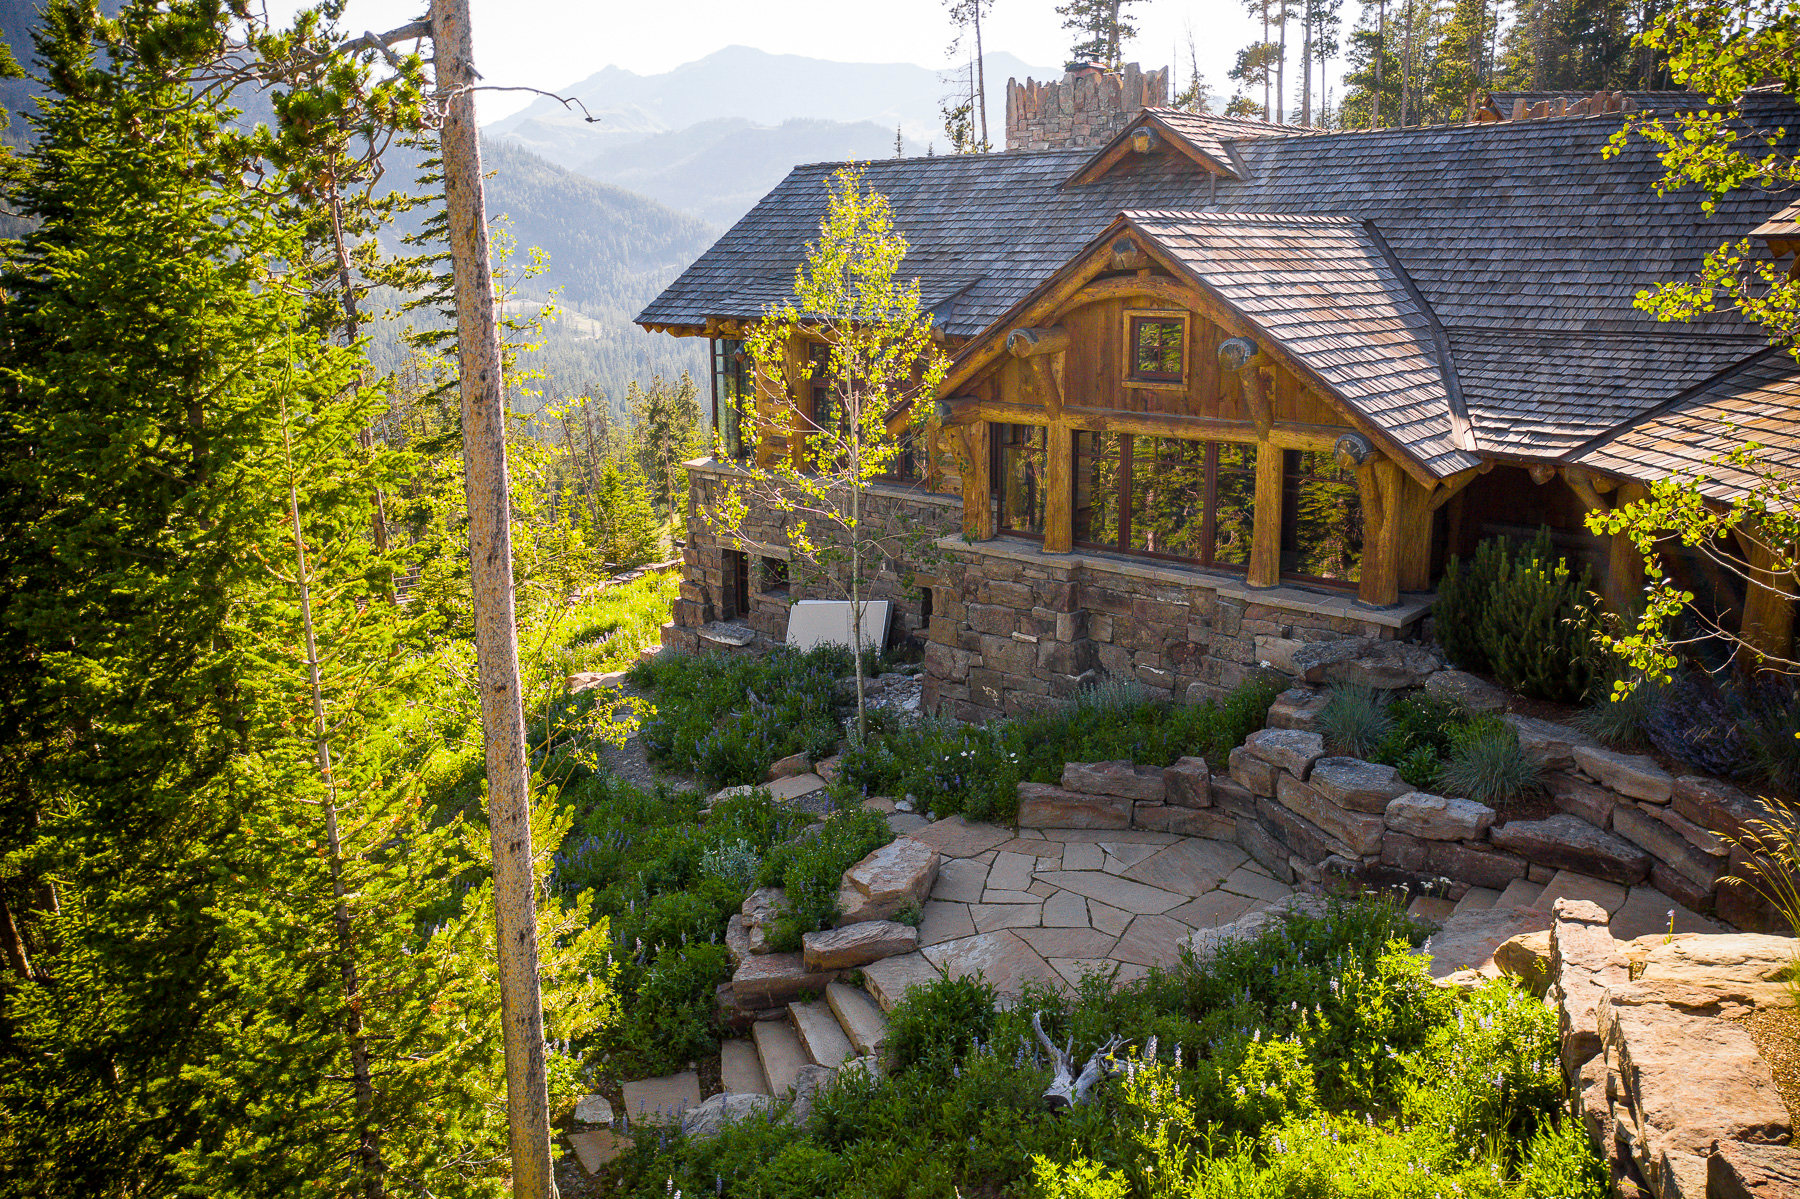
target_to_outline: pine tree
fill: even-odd
[[[1064,18],[1063,29],[1075,31],[1076,37],[1070,51],[1072,60],[1096,63],[1110,70],[1118,70],[1122,65],[1124,44],[1136,35],[1136,24],[1124,9],[1143,0],[1061,0],[1055,11]]]
[[[696,385],[686,372],[672,383],[657,374],[646,388],[634,383],[628,387],[627,410],[631,418],[635,457],[651,491],[653,502],[672,520],[685,502],[687,475],[682,463],[701,454],[700,412]]]

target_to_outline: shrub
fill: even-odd
[[[1385,694],[1364,686],[1337,684],[1332,687],[1327,702],[1319,714],[1317,728],[1331,753],[1369,759],[1388,736],[1393,726]]]
[[[889,1051],[893,1070],[905,1070],[923,1063],[934,1063],[944,1069],[962,1057],[976,1041],[992,1039],[997,995],[993,986],[976,976],[944,980],[911,989],[890,1015]]]
[[[781,886],[786,892],[788,907],[771,930],[770,941],[781,951],[797,950],[805,933],[828,927],[838,914],[837,895],[844,870],[894,837],[883,814],[858,808],[836,812],[819,829],[774,848],[765,859],[755,881],[761,886]]]
[[[1434,606],[1438,640],[1452,660],[1464,670],[1489,671],[1508,688],[1532,697],[1560,701],[1578,701],[1588,692],[1599,658],[1593,635],[1597,623],[1590,603],[1591,577],[1585,566],[1578,575],[1554,552],[1547,527],[1524,546],[1516,547],[1503,536],[1482,543],[1470,563],[1451,560]]]
[[[1541,789],[1542,762],[1524,750],[1514,729],[1498,718],[1487,717],[1473,722],[1455,736],[1453,751],[1438,773],[1437,783],[1444,790],[1496,808],[1502,808],[1539,793]]]
[[[1639,680],[1622,696],[1615,695],[1613,685],[1616,676],[1601,676],[1595,680],[1594,699],[1571,719],[1571,726],[1616,750],[1633,751],[1643,749],[1654,740],[1666,752],[1675,753],[1664,747],[1650,727],[1661,719],[1660,709],[1667,690],[1647,680]],[[1671,740],[1681,739],[1677,731],[1680,716],[1673,712],[1665,736]]]

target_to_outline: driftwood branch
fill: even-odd
[[[1032,1026],[1037,1039],[1049,1057],[1054,1070],[1053,1081],[1043,1094],[1046,1109],[1058,1111],[1086,1102],[1090,1091],[1110,1070],[1108,1063],[1112,1053],[1123,1041],[1117,1034],[1091,1055],[1078,1074],[1073,1069],[1073,1037],[1063,1049],[1055,1046],[1044,1032],[1041,1022],[1041,1012],[1033,1012]]]

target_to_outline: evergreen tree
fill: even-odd
[[[656,375],[646,388],[633,383],[628,387],[627,408],[631,418],[634,455],[651,491],[653,502],[672,520],[685,505],[687,474],[681,463],[699,456],[703,449],[697,388],[690,376],[685,373],[672,383]]]
[[[1070,52],[1072,60],[1096,63],[1110,70],[1118,70],[1123,64],[1123,45],[1136,35],[1136,24],[1124,9],[1143,0],[1061,0],[1055,11],[1064,18],[1063,28],[1074,32],[1076,36]]]

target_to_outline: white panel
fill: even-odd
[[[839,644],[851,649],[852,604],[848,601],[802,600],[791,604],[786,642],[805,652],[821,644]],[[891,618],[891,602],[883,600],[867,600],[863,602],[862,639],[864,648],[881,648],[885,643]]]

